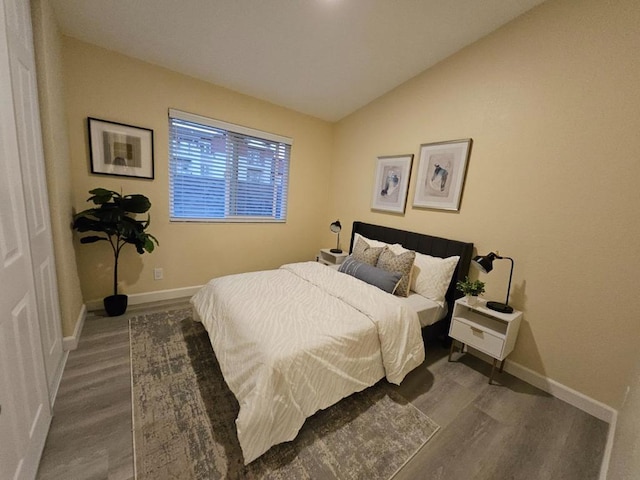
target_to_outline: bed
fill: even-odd
[[[437,258],[450,258],[458,255],[459,259],[446,290],[443,306],[439,305],[439,310],[434,313],[432,305],[427,322],[421,320],[421,324],[424,328],[425,338],[437,338],[448,343],[447,336],[453,310],[453,305],[456,299],[461,297],[462,293],[456,290],[455,285],[458,280],[462,280],[467,276],[473,254],[473,243],[439,237],[356,221],[353,225],[349,251],[352,252],[357,236],[359,235],[392,245],[399,244],[408,249]]]
[[[191,299],[195,319],[201,321],[207,330],[224,378],[240,405],[236,428],[245,463],[250,463],[276,444],[292,440],[309,416],[336,403],[343,398],[373,385],[383,378],[398,385],[407,374],[425,360],[422,328],[426,321],[428,330],[448,322],[456,294],[455,281],[467,273],[471,256],[472,244],[358,222],[353,223],[350,252],[361,249],[364,241],[370,249],[380,249],[388,255],[392,244],[396,250],[404,248],[435,258],[459,257],[443,298],[427,320],[423,320],[409,296],[402,299],[356,277],[315,262],[304,262],[284,265],[274,270],[237,274],[213,279]],[[376,242],[385,242],[383,247],[369,245]]]

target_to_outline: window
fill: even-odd
[[[169,109],[169,158],[170,216],[172,221],[199,221],[284,222],[286,218],[289,162],[292,139],[175,110]]]

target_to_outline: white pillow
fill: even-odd
[[[444,305],[445,296],[452,277],[459,260],[459,256],[455,256],[444,258],[434,257],[416,252],[416,256],[414,261],[413,280],[411,286],[411,290],[440,304],[440,306]]]
[[[411,250],[405,248],[401,245],[396,243],[397,244],[389,245],[389,250],[391,250],[394,254],[399,255]]]
[[[360,238],[361,239],[371,247],[381,247],[388,246],[388,244],[387,243],[371,239],[369,239],[357,233],[355,233],[354,238],[354,247],[357,242],[358,238]]]

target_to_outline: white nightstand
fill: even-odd
[[[339,265],[346,259],[349,254],[343,251],[342,253],[333,253],[328,249],[321,249],[318,255],[317,260],[322,263],[326,265]]]
[[[464,297],[455,302],[449,333],[450,337],[462,343],[461,352],[466,344],[494,358],[489,381],[491,385],[497,361],[501,361],[499,372],[502,372],[505,358],[511,353],[514,348],[517,337],[522,316],[522,312],[515,310],[509,314],[499,312],[486,308],[486,301],[480,301],[474,306],[469,305]],[[449,357],[450,362],[455,346],[455,341],[452,341]]]

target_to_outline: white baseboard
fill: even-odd
[[[57,393],[59,389],[66,364],[69,355],[69,351],[64,347],[64,340],[63,342],[62,357],[59,364],[55,374],[54,375],[54,379],[51,384],[49,390],[49,394],[50,406],[53,412],[54,403],[57,397]]]
[[[192,296],[203,287],[201,286],[193,286],[191,287],[187,287],[150,292],[135,294],[128,294],[128,305],[136,305],[153,302],[166,300],[170,300]],[[102,299],[92,300],[87,302],[87,309],[90,311],[102,310],[104,308]]]
[[[610,424],[614,423],[617,415],[617,411],[611,407],[554,380],[544,376],[528,368],[507,359],[504,365],[504,370],[516,377],[568,403],[593,416]],[[493,363],[493,359],[487,355],[472,348],[469,348],[469,352],[475,356],[489,363]]]
[[[87,314],[87,305],[83,304],[79,313],[74,330],[72,336],[64,337],[62,342],[63,350],[67,352],[71,350],[75,350],[77,348],[80,336]]]

